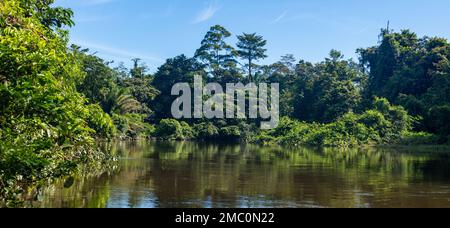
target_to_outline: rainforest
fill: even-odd
[[[359,59],[347,59],[339,50],[333,50],[320,62],[307,62],[287,53],[279,61],[269,64],[257,64],[267,57],[267,45],[271,41],[250,30],[236,36],[220,25],[212,26],[198,42],[198,49],[193,55],[181,54],[168,59],[152,73],[140,58],[131,59],[132,66],[116,65],[99,57],[88,49],[70,42],[69,28],[75,26],[72,9],[54,6],[53,0],[0,0],[0,207],[22,207],[25,198],[36,196],[42,187],[63,180],[69,188],[80,173],[95,175],[103,170],[113,168],[121,160],[117,150],[108,149],[117,142],[176,143],[186,144],[224,142],[266,148],[288,147],[292,148],[335,148],[327,150],[327,156],[338,156],[340,150],[400,146],[435,146],[444,147],[450,143],[450,43],[444,38],[429,36],[421,37],[409,30],[381,29],[378,43],[355,50]],[[280,83],[280,122],[276,128],[265,130],[259,128],[264,119],[239,119],[173,118],[170,107],[178,96],[171,95],[172,87],[178,83],[187,83],[194,92],[194,79],[200,75],[205,83],[217,83],[225,87],[230,83]],[[238,43],[228,42],[234,37]]]

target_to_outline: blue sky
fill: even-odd
[[[380,29],[385,27],[390,19],[392,29],[410,29],[421,35],[436,36],[450,38],[450,1],[445,0],[274,0],[57,0],[56,4],[74,9],[76,26],[71,29],[71,42],[89,48],[105,59],[130,64],[130,58],[139,57],[154,71],[167,59],[182,54],[192,56],[199,46],[204,35],[212,25],[221,24],[235,35],[255,32],[265,37],[268,41],[267,49],[269,57],[261,63],[276,62],[283,54],[294,54],[297,58],[315,62],[321,61],[333,48],[342,51],[347,58],[356,58],[355,49],[362,47],[374,46],[377,42]],[[236,38],[229,38],[229,43],[236,44]]]

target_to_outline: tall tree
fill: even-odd
[[[388,98],[391,103],[404,106],[412,115],[423,117],[423,121],[416,125],[416,130],[433,132],[445,136],[450,134],[450,129],[443,124],[447,120],[445,117],[448,113],[450,102],[449,92],[450,88],[449,72],[450,44],[446,39],[425,37],[420,39],[415,33],[408,30],[399,32],[383,31],[381,35],[381,41],[379,45],[365,49],[360,49],[361,61],[367,69],[369,73],[368,83],[364,90],[365,100],[370,100],[372,96],[376,96]]]
[[[146,65],[141,63],[141,59],[137,58],[133,59],[132,60],[133,64],[133,68],[130,71],[131,77],[134,78],[143,78],[147,76],[146,74],[147,70],[147,66]]]
[[[200,75],[204,76],[203,66],[194,58],[187,58],[184,54],[171,59],[168,59],[165,64],[158,68],[158,70],[155,75],[152,85],[161,92],[155,99],[152,106],[154,109],[157,120],[158,119],[172,118],[171,111],[171,106],[176,97],[171,95],[172,86],[178,83],[187,83],[194,84],[194,75]]]
[[[72,44],[71,49],[74,53],[77,59],[80,61],[82,69],[86,74],[85,78],[77,84],[77,90],[81,93],[85,95],[85,97],[89,99],[89,103],[94,104],[99,104],[105,112],[111,114],[115,100],[114,95],[118,93],[119,88],[118,83],[118,73],[109,67],[109,63],[98,57],[90,54],[88,49],[82,49],[78,46]]]
[[[267,49],[263,48],[266,46],[267,42],[263,37],[256,34],[257,33],[249,34],[244,33],[244,34],[237,37],[239,41],[237,45],[239,49],[238,51],[239,57],[243,59],[248,61],[248,74],[250,82],[252,81],[252,70],[254,66],[253,64],[254,62],[267,57],[266,53]]]
[[[301,120],[328,123],[333,121],[356,108],[360,100],[360,93],[355,81],[361,72],[352,61],[344,60],[341,53],[336,51],[332,51],[329,58],[322,62],[315,65],[301,61],[297,68],[298,76],[297,87],[296,91],[297,95],[295,107],[295,116]]]
[[[237,62],[236,59],[237,53],[234,48],[230,45],[225,42],[227,38],[231,37],[231,33],[226,29],[219,25],[215,25],[208,31],[201,43],[201,47],[197,50],[195,54],[195,58],[199,60],[205,64],[209,70],[209,76],[217,79],[223,76],[224,72],[235,67]]]
[[[143,64],[140,63],[140,59],[133,59],[134,67],[128,72],[130,73],[125,73],[126,77],[124,77],[123,81],[123,85],[130,91],[131,95],[133,95],[135,99],[141,103],[141,113],[147,116],[147,121],[153,113],[151,106],[154,99],[160,92],[153,86],[152,87],[153,76],[147,73],[147,67]]]
[[[266,66],[262,66],[262,79],[260,74],[255,74],[254,81],[256,82],[260,82],[262,81],[270,83],[278,83],[280,87],[280,114],[283,116],[288,116],[292,117],[294,113],[294,100],[296,92],[295,84],[297,79],[296,68],[296,60],[294,56],[290,54],[281,57],[281,60],[273,64]]]

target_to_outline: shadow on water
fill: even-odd
[[[386,148],[352,149],[343,150],[337,149],[288,148],[222,143],[159,142],[120,142],[113,145],[111,149],[122,157],[120,167],[112,173],[105,173],[94,178],[78,178],[72,187],[65,189],[62,183],[49,187],[39,196],[39,201],[33,204],[37,207],[159,207],[340,207],[450,207],[450,154],[446,151],[438,152],[413,148],[391,149]]]

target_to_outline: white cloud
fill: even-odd
[[[100,53],[101,54],[105,54],[114,57],[118,59],[124,59],[139,58],[143,60],[148,61],[155,63],[163,63],[164,61],[163,59],[158,57],[129,51],[108,46],[90,42],[79,40],[75,40],[71,42],[82,47],[91,49],[91,51],[96,51]]]
[[[288,13],[288,10],[285,11],[275,19],[270,23],[272,24],[276,24],[278,23],[286,17]]]
[[[215,15],[220,8],[217,4],[217,3],[215,0],[214,2],[210,2],[207,7],[202,10],[193,21],[192,23],[196,24],[201,23],[210,19]]]

